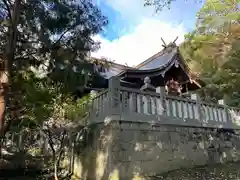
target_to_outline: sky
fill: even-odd
[[[156,14],[153,7],[144,7],[144,0],[94,0],[94,1],[108,19],[109,23],[101,33],[93,37],[96,41],[101,41],[101,47],[97,52],[92,52],[92,56],[95,57],[102,58],[103,57],[120,64],[131,66],[135,66],[158,52],[162,49],[162,43],[161,38],[163,38],[166,43],[173,41],[178,35],[177,45],[184,41],[184,34],[194,29],[196,21],[196,14],[200,9],[202,4],[198,3],[194,0],[177,0],[172,4],[170,9],[164,9],[161,13]]]

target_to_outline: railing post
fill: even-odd
[[[220,99],[219,101],[218,99],[218,104],[221,105],[225,106],[224,107],[224,110],[226,114],[225,118],[226,116],[226,122],[231,126],[232,126],[232,122],[230,117],[229,116],[228,107],[225,103],[224,99]]]
[[[151,80],[148,76],[144,78],[144,84],[141,88],[140,90],[147,92],[155,92],[156,90],[156,88],[151,84]],[[144,107],[144,111],[146,110],[148,114],[151,114],[152,112],[152,107],[150,94],[148,97],[146,94],[143,102]]]
[[[115,115],[120,114],[120,105],[121,101],[120,96],[120,81],[119,77],[115,76],[114,76],[109,79],[109,85],[108,89],[109,97],[108,95],[109,101],[109,107],[110,113]]]
[[[203,115],[202,111],[201,104],[200,96],[197,94],[191,94],[191,99],[195,101],[196,101],[196,111],[198,114],[199,119],[198,119],[202,124],[203,122]]]
[[[90,97],[93,98],[97,95],[97,91],[93,90],[91,90],[90,93]]]
[[[163,110],[163,115],[166,115],[166,111],[167,113],[166,108],[166,96],[165,87],[159,86],[161,87],[157,87],[156,89],[156,93],[159,93],[160,95],[160,99]]]
[[[218,99],[218,104],[221,105],[225,105],[224,101],[225,100],[221,99],[219,101]]]

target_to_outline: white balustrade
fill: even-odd
[[[178,121],[180,125],[182,121],[183,122],[188,122],[193,126],[195,122],[206,127],[222,127],[231,128],[231,126],[239,124],[240,129],[240,110],[235,108],[228,108],[224,104],[224,100],[219,100],[218,104],[210,104],[200,101],[198,94],[192,94],[190,99],[186,98],[171,96],[166,95],[163,88],[156,88],[156,92],[145,92],[140,90],[118,86],[118,88],[114,87],[117,83],[112,82],[112,86],[107,90],[101,93],[99,93],[94,97],[92,101],[93,105],[91,112],[95,118],[100,115],[105,115],[107,116],[112,114],[138,114],[138,117],[142,116],[144,121],[147,116],[151,117],[157,121],[159,118],[157,117],[168,117],[168,119],[175,121],[176,126]]]

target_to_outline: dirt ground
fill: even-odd
[[[198,167],[190,169],[184,169],[170,172],[162,174],[161,176],[151,177],[151,180],[240,180],[240,162],[233,162],[235,163],[221,164],[210,166]]]

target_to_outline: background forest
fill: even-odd
[[[239,107],[240,105],[240,32],[240,12],[239,1],[227,0],[222,1],[214,0],[207,0],[197,15],[197,22],[195,30],[185,36],[186,38],[185,42],[181,46],[181,50],[193,71],[199,75],[201,79],[205,81],[206,85],[201,91],[201,93],[205,100],[210,101],[215,101],[223,97],[228,105]]]
[[[79,119],[84,119],[87,115],[88,103],[91,99],[87,96],[82,97],[84,88],[89,86],[102,79],[94,68],[94,64],[100,64],[88,56],[90,52],[99,48],[100,44],[91,38],[98,33],[107,25],[107,19],[91,1],[83,0],[78,4],[73,0],[44,0],[40,1],[6,0],[0,0],[0,29],[1,89],[0,98],[1,102],[0,111],[0,127],[1,143],[3,143],[5,135],[9,132],[16,132],[41,130],[50,140],[61,126],[61,137],[65,137],[65,133],[72,125],[84,127],[83,121],[79,123]],[[240,107],[240,9],[239,0],[207,0],[197,15],[197,23],[194,31],[186,35],[186,39],[180,46],[184,57],[188,62],[191,68],[207,85],[199,92],[206,101],[215,101],[224,97],[228,105]],[[171,8],[171,0],[146,0],[144,5],[155,6],[157,11],[167,7]],[[53,149],[53,164],[58,165],[57,156]],[[58,169],[54,169],[56,180],[58,175]],[[107,68],[107,64],[101,64]]]
[[[185,35],[185,41],[181,45],[181,50],[185,58],[188,62],[193,72],[199,74],[197,75],[207,84],[200,92],[203,98],[208,101],[215,101],[224,97],[225,101],[228,105],[239,106],[240,92],[240,77],[239,73],[240,69],[240,0],[207,0],[205,1],[195,1],[195,3],[204,3],[201,9],[196,15],[197,21],[195,30]],[[165,8],[169,8],[171,11],[171,5],[176,0],[145,0],[145,6],[154,6],[157,13]]]

